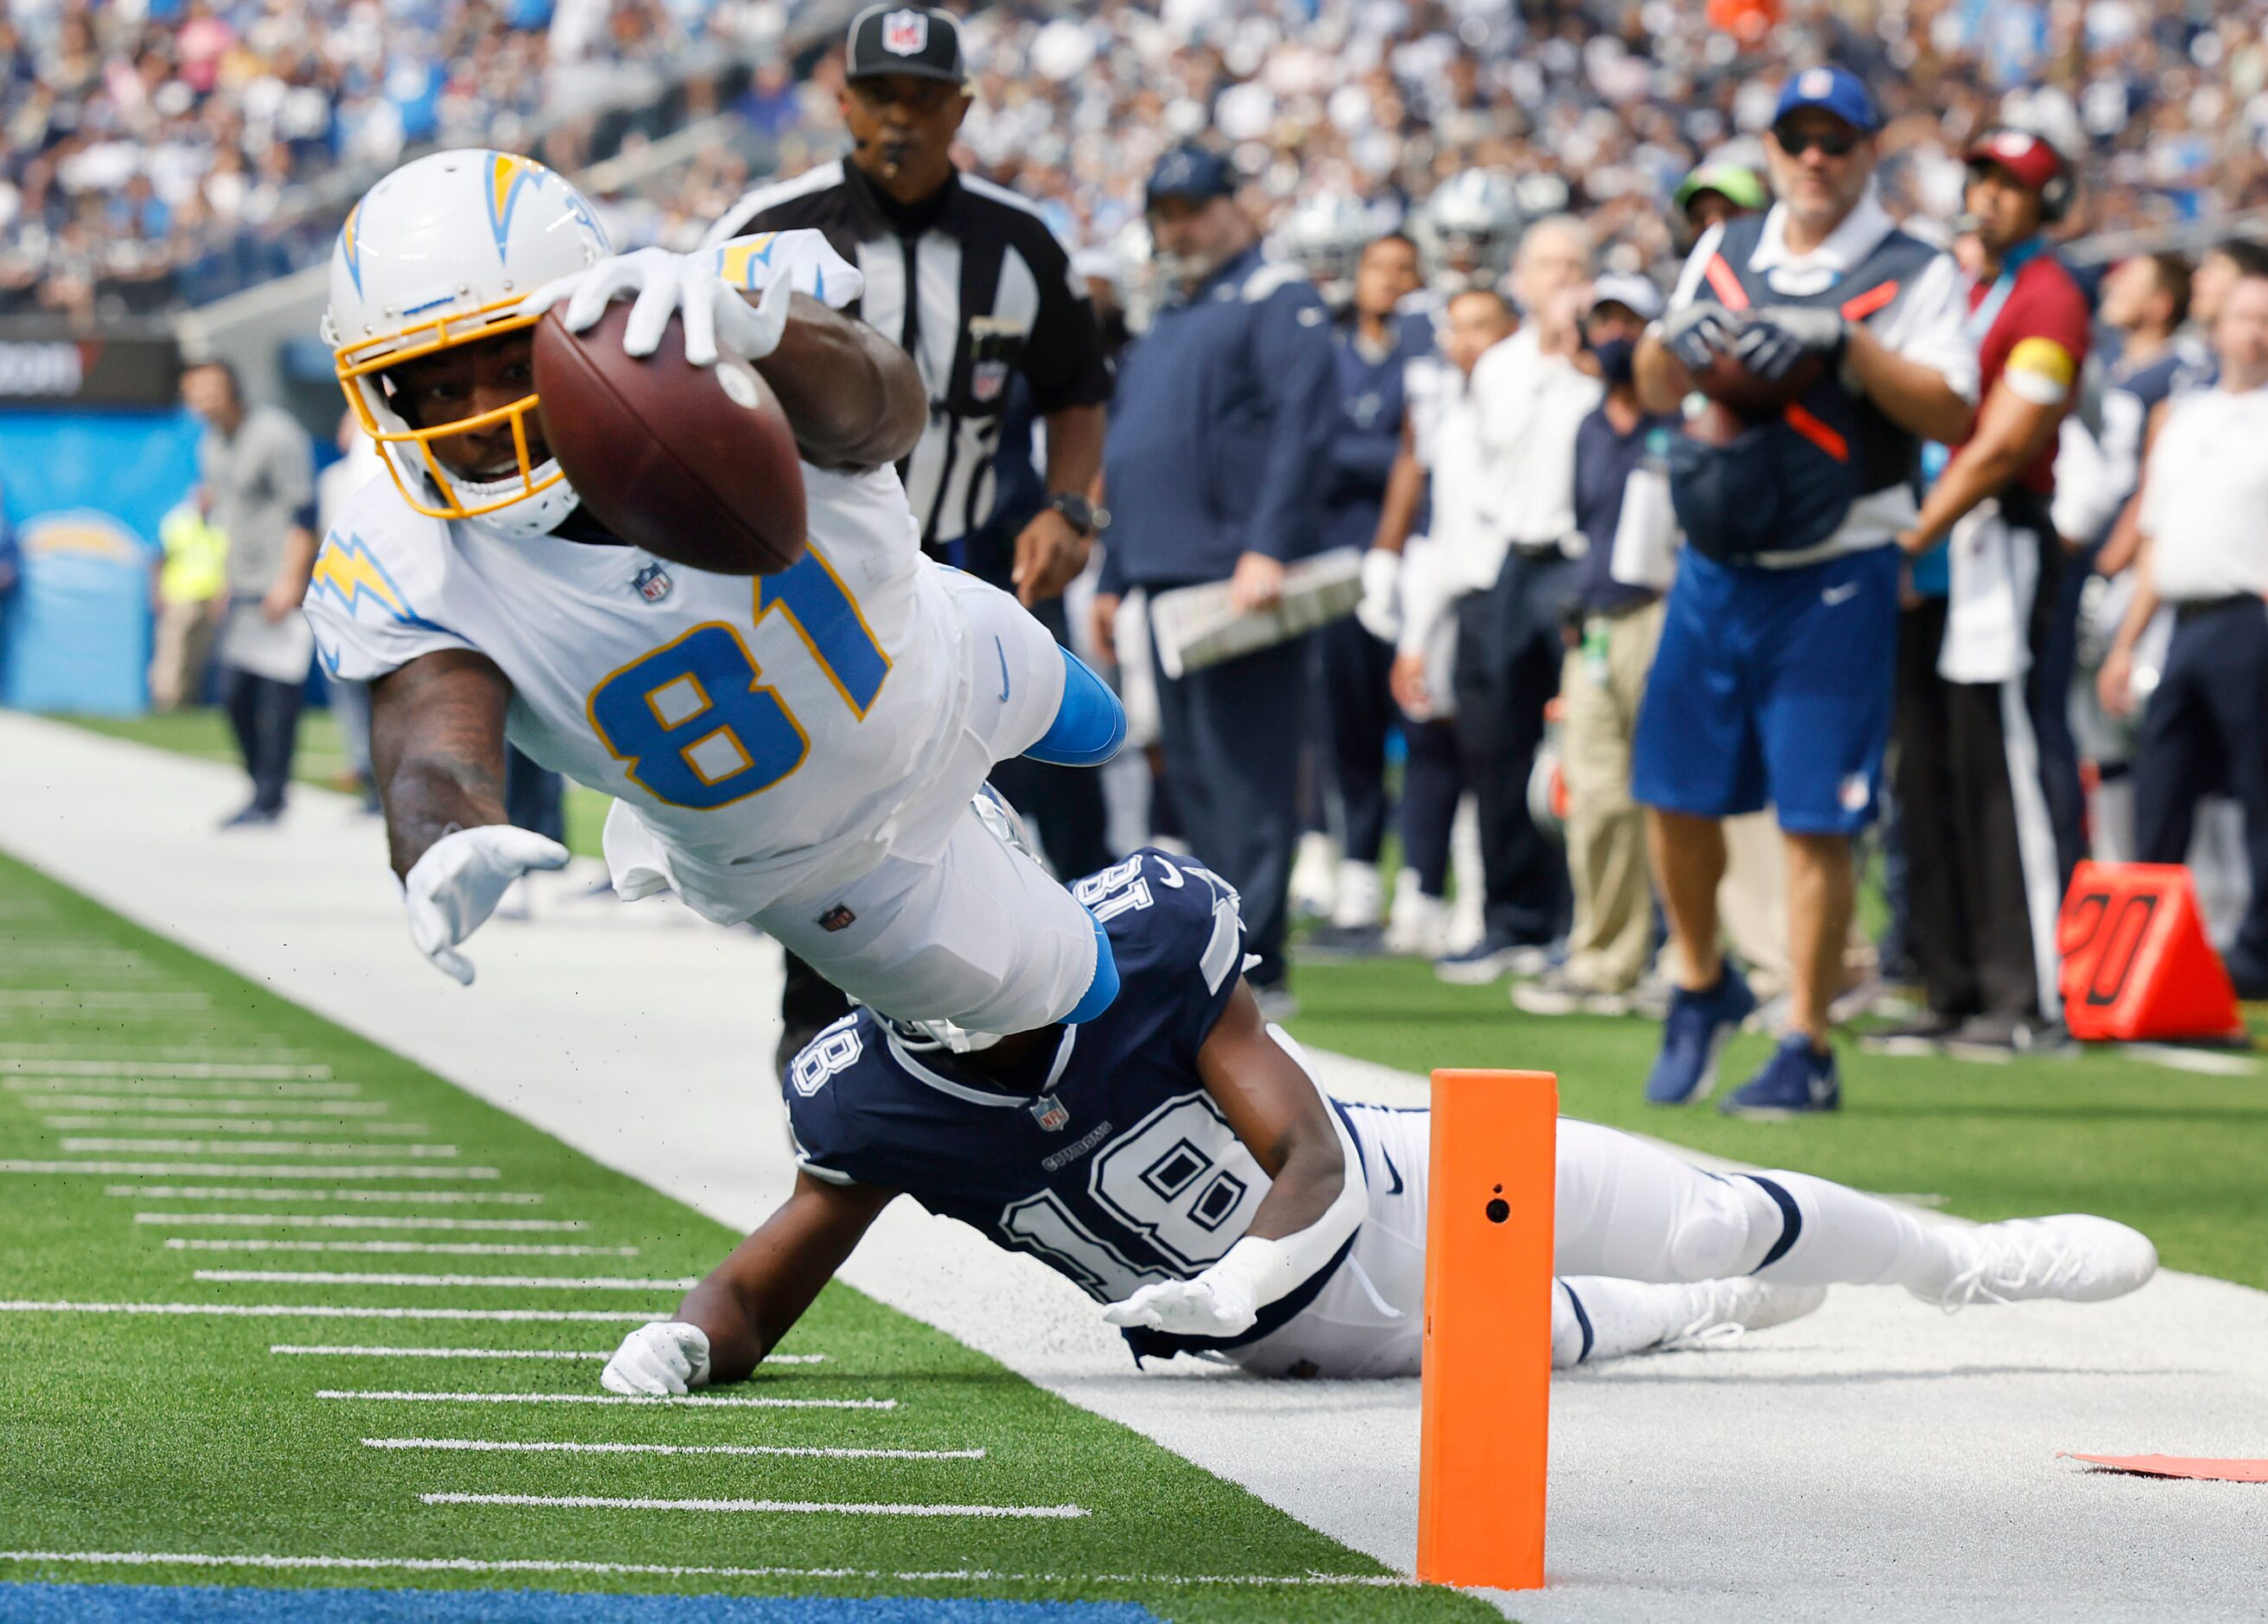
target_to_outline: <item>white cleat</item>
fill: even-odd
[[[1684,1348],[1735,1339],[1749,1332],[1765,1330],[1808,1315],[1824,1304],[1827,1287],[1781,1285],[1745,1276],[1695,1282],[1684,1289],[1690,1294],[1691,1317],[1682,1328],[1658,1344],[1664,1349]]]
[[[2088,1214],[1998,1222],[1959,1233],[1969,1252],[1968,1260],[1940,1292],[1916,1289],[1913,1294],[1952,1312],[1973,1302],[2001,1304],[2043,1299],[2091,1303],[2117,1297],[2139,1289],[2154,1275],[2159,1260],[2148,1238],[2124,1224]]]
[[[1420,887],[1416,871],[1404,869],[1397,877],[1383,945],[1388,953],[1411,956],[1431,960],[1445,956],[1450,948],[1450,908],[1445,900],[1426,895]]]

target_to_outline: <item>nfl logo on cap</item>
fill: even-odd
[[[1834,77],[1830,70],[1823,67],[1815,67],[1805,71],[1799,82],[1799,94],[1808,99],[1822,99],[1830,96],[1835,86]]]
[[[929,19],[924,12],[910,10],[900,10],[887,14],[883,19],[881,42],[884,49],[893,55],[911,56],[921,54],[928,46]]]

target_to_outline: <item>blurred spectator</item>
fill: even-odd
[[[1253,222],[1233,195],[1232,170],[1219,154],[1192,145],[1167,153],[1149,182],[1149,220],[1167,295],[1145,336],[1125,354],[1112,408],[1105,459],[1106,494],[1113,516],[1094,618],[1097,645],[1110,650],[1121,593],[1226,580],[1239,610],[1270,608],[1281,596],[1286,562],[1312,549],[1322,520],[1317,469],[1326,463],[1336,408],[1326,308],[1297,268],[1264,260]],[[1267,1005],[1289,1010],[1284,944],[1286,888],[1296,833],[1296,775],[1310,651],[1298,637],[1235,659],[1157,680],[1166,775],[1182,833],[1195,852],[1240,891],[1257,962],[1248,976]]]
[[[313,636],[300,612],[316,550],[313,453],[308,437],[285,413],[273,407],[248,408],[233,367],[215,360],[192,365],[180,380],[184,402],[207,425],[198,452],[201,476],[212,501],[212,519],[227,536],[228,607],[220,631],[217,655],[223,667],[224,700],[253,784],[253,799],[223,827],[272,826],[282,813],[291,770],[300,709],[312,659]]]
[[[1561,751],[1567,805],[1565,834],[1573,902],[1565,961],[1537,981],[1514,986],[1513,1002],[1531,1013],[1624,1012],[1646,966],[1653,935],[1653,904],[1643,813],[1630,793],[1631,742],[1662,620],[1661,598],[1674,574],[1676,531],[1664,463],[1674,420],[1642,410],[1632,374],[1636,345],[1646,325],[1662,312],[1659,290],[1642,276],[1610,276],[1599,279],[1583,326],[1585,346],[1607,386],[1604,399],[1580,424],[1574,445],[1572,511],[1576,533],[1583,538],[1575,576],[1576,605],[1561,672]]]
[[[1457,733],[1465,774],[1477,803],[1485,890],[1484,933],[1479,942],[1439,963],[1443,979],[1478,985],[1513,971],[1540,972],[1547,947],[1565,931],[1570,901],[1565,859],[1534,823],[1528,803],[1528,783],[1549,702],[1558,690],[1565,610],[1577,593],[1576,566],[1568,548],[1572,532],[1575,432],[1603,393],[1598,378],[1577,365],[1590,266],[1590,238],[1580,221],[1557,216],[1535,223],[1521,240],[1509,281],[1524,318],[1518,333],[1478,364],[1471,376],[1491,481],[1483,521],[1466,531],[1467,545],[1454,555],[1461,573],[1454,687]]]
[[[2144,862],[2180,863],[2188,856],[2198,802],[2206,792],[2223,788],[2242,805],[2252,897],[2227,964],[2241,997],[2268,997],[2268,251],[2240,244],[2228,258],[2235,275],[2227,288],[2215,290],[2214,356],[2220,373],[2215,387],[2176,396],[2149,454],[2141,518],[2138,591],[2101,673],[2102,702],[2115,715],[2132,708],[2134,649],[2161,604],[2174,609],[2173,639],[2146,708],[2134,768],[2139,854]]]
[[[1914,523],[1920,440],[1965,438],[1972,416],[1977,364],[1957,268],[1949,257],[1896,228],[1878,198],[1881,119],[1864,83],[1845,69],[1800,71],[1778,92],[1767,151],[1777,204],[1705,233],[1689,260],[1665,325],[1641,342],[1637,362],[1640,398],[1652,410],[1673,410],[1726,353],[1767,378],[1783,378],[1809,356],[1819,371],[1797,405],[1749,432],[1706,434],[1711,416],[1673,444],[1672,489],[1686,538],[1633,750],[1633,796],[1647,806],[1654,868],[1672,933],[1675,990],[1646,1097],[1658,1105],[1684,1104],[1709,1090],[1722,1039],[1755,1009],[1754,996],[1719,948],[1717,892],[1727,864],[1722,819],[1772,806],[1787,851],[1791,1029],[1768,1063],[1725,1107],[1780,1113],[1837,1108],[1840,1082],[1829,1036],[1856,885],[1852,840],[1872,819],[1889,731],[1900,593],[1896,534]]]
[[[2067,721],[2070,667],[2058,636],[2064,549],[2051,517],[2061,423],[2073,405],[2090,338],[2087,300],[2042,233],[2068,202],[2071,175],[2060,154],[2038,136],[1996,131],[1971,149],[1967,204],[1977,262],[1966,295],[1983,397],[1973,435],[1953,448],[1911,526],[1901,533],[1918,599],[1901,617],[1897,681],[1897,788],[1911,913],[1910,949],[1923,975],[1926,1012],[1889,1036],[2003,1048],[2035,1047],[2059,1032],[2055,922],[2070,865],[2077,862],[2079,782]],[[2067,807],[2071,850],[2059,853],[2054,808]]]
[[[153,641],[148,681],[152,709],[161,713],[202,702],[213,638],[227,607],[227,537],[213,518],[210,490],[201,485],[162,518],[158,534],[161,552],[153,579]]]
[[[382,810],[371,756],[370,683],[326,675],[329,702],[344,757],[343,768],[329,787],[358,798],[366,812],[375,815]],[[361,430],[353,412],[343,412],[335,435],[341,457],[321,471],[316,480],[317,529],[327,537],[347,500],[372,479],[383,475],[383,463],[374,444]]]

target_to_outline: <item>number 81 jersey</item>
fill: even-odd
[[[617,849],[635,850],[698,910],[722,922],[746,918],[792,891],[870,869],[908,803],[932,790],[959,804],[975,788],[936,783],[968,703],[961,614],[943,570],[921,556],[914,520],[892,469],[846,475],[805,466],[810,549],[790,570],[759,578],[709,574],[630,547],[548,534],[517,538],[478,522],[430,519],[413,511],[383,477],[348,501],[320,548],[305,604],[325,669],[335,678],[373,680],[437,649],[474,649],[496,662],[513,686],[508,735],[531,758],[617,800],[607,841],[619,884],[626,868]]]
[[[947,1054],[914,1050],[865,1009],[821,1032],[791,1066],[784,1091],[802,1168],[819,1179],[902,1191],[932,1211],[966,1222],[1004,1247],[1030,1253],[1100,1301],[1117,1301],[1145,1283],[1196,1275],[1243,1236],[1270,1182],[1203,1086],[1197,1055],[1233,994],[1242,963],[1244,936],[1234,891],[1189,860],[1146,849],[1072,887],[1108,932],[1122,984],[1109,1009],[1032,1057],[1030,1076],[1005,1081]],[[1307,1304],[1331,1274],[1328,1268],[1270,1309],[1242,1341],[1268,1334]]]

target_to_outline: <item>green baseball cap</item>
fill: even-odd
[[[1740,208],[1757,211],[1769,206],[1770,199],[1763,179],[1754,169],[1734,163],[1713,163],[1702,165],[1688,174],[1676,188],[1673,202],[1679,212],[1684,212],[1691,198],[1702,191],[1717,191]]]

